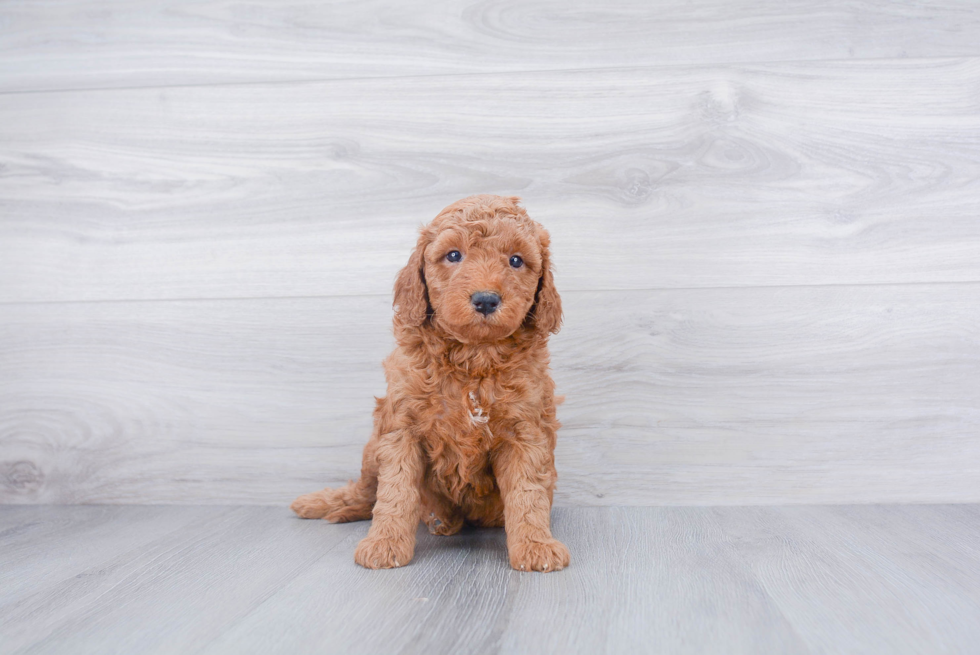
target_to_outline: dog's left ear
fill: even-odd
[[[420,237],[406,265],[398,274],[394,287],[394,307],[396,320],[408,327],[419,327],[424,323],[429,313],[429,303],[424,274],[424,251],[429,242],[427,236],[423,233]]]
[[[553,273],[549,247],[550,243],[550,237],[547,231],[542,228],[538,227],[538,236],[542,257],[542,269],[534,302],[526,320],[536,329],[546,333],[555,334],[559,332],[562,320],[562,311],[561,300],[554,283]]]

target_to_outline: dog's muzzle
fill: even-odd
[[[471,302],[476,311],[486,316],[490,315],[496,311],[500,305],[501,299],[499,295],[491,292],[482,291],[474,293],[471,297]]]

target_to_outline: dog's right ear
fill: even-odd
[[[393,304],[396,320],[406,326],[419,327],[424,323],[430,312],[428,297],[424,274],[424,251],[428,243],[428,239],[424,233],[420,238],[406,265],[398,274],[394,287],[394,299]]]

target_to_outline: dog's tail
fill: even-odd
[[[291,509],[302,518],[311,519],[324,519],[336,523],[371,519],[377,493],[378,479],[378,468],[372,441],[365,449],[360,480],[351,481],[343,487],[335,489],[327,488],[320,491],[300,496],[291,505]]]
[[[320,491],[300,496],[290,506],[293,511],[302,518],[309,519],[324,519],[335,523],[357,521],[370,519],[376,498],[376,489],[370,490],[362,484],[362,480],[348,482],[346,486],[336,489],[327,488]]]

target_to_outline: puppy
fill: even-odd
[[[511,567],[520,570],[549,572],[563,569],[571,561],[567,548],[551,536],[550,515],[555,483],[556,399],[549,370],[548,337],[559,330],[563,313],[551,270],[548,233],[527,215],[518,198],[482,195],[465,198],[444,209],[421,233],[412,256],[397,277],[394,289],[394,331],[397,347],[384,362],[388,391],[376,404],[373,433],[364,450],[360,480],[341,487],[299,496],[290,507],[301,517],[340,522],[374,519],[367,535],[356,548],[354,560],[371,570],[408,565],[414,553],[416,527],[422,519],[434,535],[452,535],[465,524],[505,527]]]

